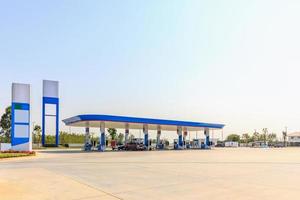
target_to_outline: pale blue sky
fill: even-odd
[[[218,1],[184,0],[130,1],[124,0],[102,1],[98,0],[92,1],[20,1],[0,1],[0,67],[1,71],[0,88],[0,114],[10,102],[10,88],[12,82],[32,83],[32,117],[35,122],[40,122],[41,92],[42,79],[60,80],[61,110],[62,118],[84,113],[97,113],[187,120],[226,123],[225,134],[250,132],[266,127],[279,134],[286,125],[292,131],[300,130],[300,98],[299,87],[300,65],[300,29],[299,25],[300,15],[300,1],[255,0],[251,1],[236,0]]]

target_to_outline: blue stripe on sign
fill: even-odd
[[[22,123],[16,122],[13,124],[18,125],[29,125],[29,123]]]
[[[30,105],[27,103],[23,103],[13,102],[12,105],[13,108],[17,110],[29,110],[30,109]]]
[[[48,104],[58,104],[59,102],[59,98],[45,97],[43,97],[43,103]]]
[[[20,145],[21,144],[28,143],[29,142],[29,138],[14,138],[13,143],[12,141],[12,146]]]

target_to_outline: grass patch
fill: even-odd
[[[10,151],[2,151],[4,152],[0,152],[0,159],[7,158],[19,157],[30,156],[34,156],[35,154],[36,153],[32,151],[30,152],[26,152]]]

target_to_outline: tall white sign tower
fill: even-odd
[[[12,111],[11,140],[12,148],[13,150],[22,151],[32,151],[32,136],[30,133],[30,85],[28,84],[13,83],[12,86],[12,100],[11,113]]]

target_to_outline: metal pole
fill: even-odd
[[[284,142],[285,140],[284,144],[285,142],[284,146],[287,147],[287,140],[286,142],[287,138],[287,126],[285,126],[285,137]]]

